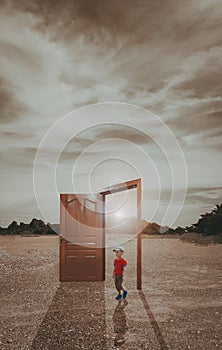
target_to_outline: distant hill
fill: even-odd
[[[40,234],[58,234],[59,230],[59,225],[53,224],[54,225],[49,224],[45,224],[42,220],[34,218],[33,218],[31,222],[28,224],[26,224],[22,222],[21,221],[19,225],[16,221],[14,221],[6,228],[4,228],[0,227],[0,234],[2,235],[7,234],[11,235]]]

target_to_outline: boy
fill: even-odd
[[[115,286],[118,292],[118,295],[114,298],[117,300],[121,299],[123,296],[123,299],[125,299],[128,293],[128,292],[124,286],[122,285],[123,281],[123,274],[126,272],[127,260],[123,258],[123,254],[125,251],[123,247],[122,246],[118,246],[112,250],[116,253],[116,257],[114,260],[113,278],[115,278]],[[121,291],[123,291],[123,295],[122,296]]]

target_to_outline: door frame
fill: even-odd
[[[103,269],[103,280],[105,280],[105,198],[108,194],[120,192],[128,190],[135,188],[137,189],[137,219],[141,221],[141,212],[142,190],[142,182],[140,177],[136,179],[117,184],[108,187],[103,189],[100,189],[99,193],[102,195],[103,209],[102,211],[103,215],[103,236],[104,242],[102,250],[102,255],[104,260]],[[142,271],[142,239],[141,232],[138,232],[137,235],[137,289],[141,290],[142,288],[142,277],[141,279]]]

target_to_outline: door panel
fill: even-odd
[[[97,194],[93,195],[85,194],[61,194],[60,197],[60,281],[100,281],[105,280],[105,247],[104,222],[102,210],[104,196]]]

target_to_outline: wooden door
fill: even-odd
[[[103,208],[104,204],[104,196],[100,194],[91,195],[87,194],[60,194],[60,281],[101,281],[105,280],[105,243],[104,220]]]

